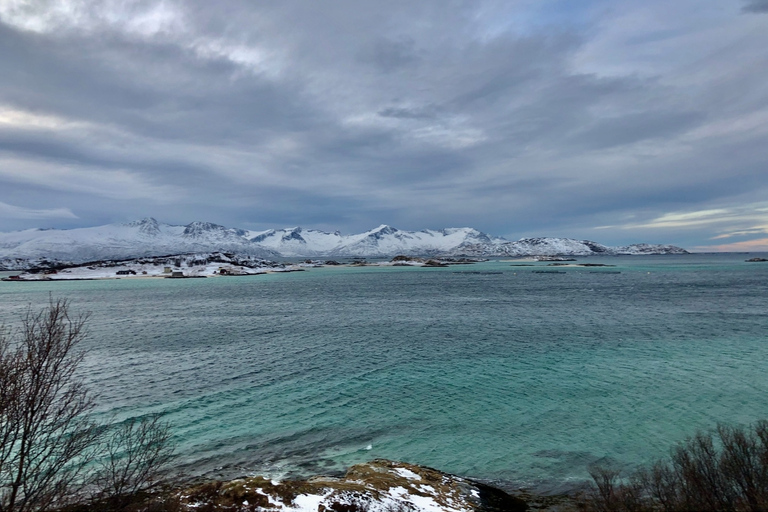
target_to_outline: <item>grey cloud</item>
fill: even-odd
[[[681,142],[683,136],[768,108],[764,85],[768,73],[759,65],[740,68],[739,74],[717,75],[717,61],[700,64],[696,84],[683,86],[659,76],[583,72],[573,67],[573,57],[604,28],[597,22],[586,27],[595,33],[564,30],[492,33],[478,23],[477,10],[498,8],[493,2],[408,2],[364,3],[349,0],[322,4],[302,1],[255,3],[226,0],[222,2],[168,2],[185,13],[177,22],[184,27],[146,36],[119,29],[120,23],[96,23],[88,30],[60,29],[37,34],[0,22],[0,59],[4,64],[0,90],[0,105],[83,123],[88,127],[61,131],[0,129],[0,150],[21,159],[80,166],[96,173],[127,169],[156,184],[179,184],[187,194],[161,201],[108,201],[85,194],[59,194],[83,222],[150,215],[169,221],[209,220],[229,225],[306,225],[353,231],[386,222],[407,229],[468,224],[495,233],[591,223],[631,210],[680,208],[767,187],[758,170],[768,159],[759,136],[738,133]],[[27,198],[30,209],[46,195],[40,187],[0,182],[0,201],[16,205],[9,194]],[[657,155],[637,156],[631,146],[640,140],[660,147]],[[743,22],[760,20],[736,15]]]
[[[768,0],[746,0],[746,4],[742,8],[742,12],[757,13],[768,12]]]
[[[141,151],[131,152],[123,151],[117,152],[108,148],[98,149],[89,144],[88,136],[79,139],[59,140],[49,132],[43,131],[19,133],[13,133],[0,129],[0,154],[17,156],[69,165],[75,165],[93,169],[101,173],[117,170],[129,170],[146,176],[159,182],[177,182],[183,180],[208,180],[211,170],[199,164],[187,161],[180,155],[174,160],[151,155]]]
[[[119,125],[135,133],[155,138],[230,139],[256,134],[261,130],[312,128],[312,113],[291,84],[276,84],[259,77],[237,75],[239,68],[226,58],[200,59],[189,51],[170,44],[131,40],[110,34],[98,34],[91,38],[74,35],[51,38],[20,32],[0,24],[0,55],[9,73],[0,88],[3,98],[28,109],[53,113],[76,119]]]
[[[372,64],[384,72],[391,72],[408,66],[417,63],[419,60],[414,41],[410,40],[401,41],[383,40],[376,40],[367,51],[363,51],[360,55],[360,61]]]
[[[438,109],[432,105],[412,108],[406,107],[388,107],[383,109],[378,112],[378,116],[402,119],[433,119],[437,117]]]
[[[701,123],[705,117],[702,113],[690,112],[651,112],[634,113],[619,117],[597,120],[590,126],[576,133],[571,139],[586,146],[594,148],[607,148],[652,139],[661,139],[673,136]]]
[[[0,214],[9,218],[16,219],[55,219],[57,218],[72,219],[78,218],[68,208],[45,208],[41,209],[25,208],[1,202],[0,203]]]

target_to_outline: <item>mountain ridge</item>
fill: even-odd
[[[78,263],[98,260],[131,258],[185,253],[223,251],[267,259],[315,257],[355,257],[380,258],[398,255],[495,257],[515,256],[625,254],[685,254],[685,249],[670,245],[639,244],[611,247],[591,241],[557,237],[524,238],[514,242],[467,227],[406,231],[384,224],[362,233],[343,235],[338,231],[332,233],[299,227],[254,231],[229,227],[209,222],[196,221],[185,225],[174,225],[162,223],[151,217],[131,222],[65,230],[55,229],[38,229],[0,233],[0,267],[16,268],[25,260],[54,260]]]

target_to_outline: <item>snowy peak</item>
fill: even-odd
[[[343,237],[337,232],[333,234],[316,230],[307,230],[300,227],[277,229],[272,229],[258,233],[249,233],[245,236],[251,243],[274,251],[285,257],[323,256],[339,246]]]
[[[306,240],[301,236],[302,228],[298,227],[292,229],[287,233],[282,236],[281,241],[289,243],[294,242],[302,243],[306,244]]]
[[[151,217],[148,217],[143,219],[126,224],[127,226],[132,227],[136,227],[140,233],[149,236],[156,236],[160,234],[160,226],[157,220]]]
[[[203,222],[195,221],[185,226],[183,234],[185,236],[195,238],[199,238],[207,235],[213,232],[222,232],[226,231],[226,227],[216,224],[208,222]]]
[[[267,239],[275,234],[275,230],[271,229],[264,232],[262,232],[256,235],[250,236],[246,235],[251,242],[256,243],[260,243]]]
[[[392,227],[384,224],[383,224],[373,230],[369,231],[368,237],[375,239],[381,239],[389,235],[394,235],[398,233],[398,229]]]
[[[345,239],[343,246],[336,249],[335,254],[339,255],[354,256],[385,257],[402,254],[411,255],[432,255],[449,254],[464,243],[492,241],[490,236],[470,228],[452,228],[437,230],[405,231],[386,225],[382,225],[375,229],[359,235],[351,235]]]
[[[230,228],[213,223],[196,221],[185,226],[182,235],[187,238],[204,242],[228,242],[237,244],[242,242],[244,237],[247,232],[243,230]]]
[[[444,236],[460,236],[478,243],[490,243],[494,238],[487,234],[472,228],[464,227],[466,228],[452,228],[442,229],[438,231],[425,230],[424,233],[438,233]],[[504,240],[504,239],[496,236],[495,240]]]

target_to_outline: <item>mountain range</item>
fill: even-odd
[[[437,230],[405,231],[384,225],[360,234],[345,235],[298,227],[255,231],[231,228],[208,222],[195,222],[185,225],[163,224],[151,217],[133,222],[67,230],[49,229],[33,229],[0,234],[0,266],[9,269],[23,268],[47,261],[74,263],[112,259],[120,259],[211,251],[222,251],[268,259],[349,257],[378,258],[399,255],[492,257],[497,256],[533,256],[550,255],[683,254],[688,252],[679,247],[667,245],[636,244],[618,247],[611,247],[590,241],[565,238],[527,238],[511,241],[469,228],[450,228]]]

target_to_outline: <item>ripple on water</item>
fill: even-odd
[[[449,269],[425,272],[329,269],[244,280],[129,281],[57,283],[55,291],[70,297],[73,309],[92,311],[84,373],[99,396],[101,414],[119,417],[165,409],[174,425],[183,461],[190,470],[221,476],[264,471],[283,474],[337,470],[350,464],[379,457],[409,461],[476,478],[533,483],[557,487],[586,477],[586,465],[602,459],[631,466],[665,454],[670,446],[698,428],[710,428],[720,421],[747,423],[768,416],[765,333],[768,299],[768,271],[756,266],[747,271],[734,261],[696,256],[688,266],[681,260],[615,259],[621,274],[599,275],[573,268],[555,276],[534,274],[531,266],[497,274],[456,274]],[[0,286],[0,319],[7,322],[24,309],[19,304],[45,305],[50,287],[14,286]],[[504,263],[477,264],[477,271],[509,270]]]

